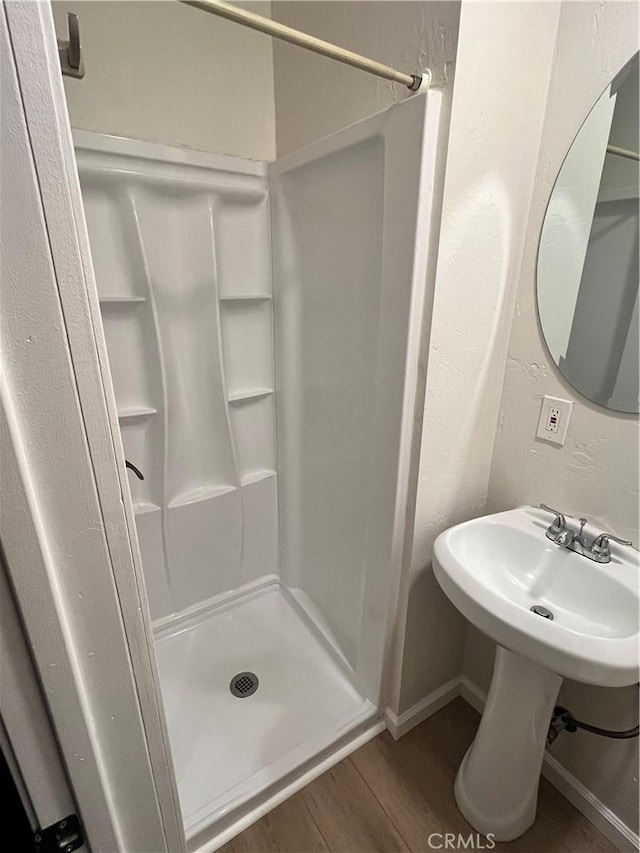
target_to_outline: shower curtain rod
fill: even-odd
[[[430,87],[432,74],[429,68],[418,74],[407,74],[393,68],[277,22],[220,0],[179,0],[185,4],[241,24],[250,28],[360,69],[383,78],[405,85],[412,92],[424,91]]]
[[[637,152],[619,147],[614,145],[609,144],[606,149],[608,153],[623,157],[629,159],[640,161],[640,154]]]

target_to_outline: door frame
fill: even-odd
[[[9,581],[1,550],[0,551],[0,648],[1,652],[0,683],[0,744],[33,832],[58,823],[77,811],[50,721]],[[81,850],[87,852],[88,848],[83,845]]]
[[[186,847],[152,644],[152,630],[100,315],[50,4],[31,0],[11,0],[0,9],[3,50],[3,124],[7,130],[3,158],[9,164],[3,177],[3,305],[0,458],[2,469],[0,532],[8,572],[71,784],[92,850],[182,853]],[[21,231],[11,223],[25,221]]]

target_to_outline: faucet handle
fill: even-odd
[[[548,512],[553,513],[556,517],[550,529],[553,533],[559,533],[566,529],[566,517],[572,518],[561,511],[552,508],[543,503],[539,503],[539,507]]]
[[[590,546],[590,550],[599,557],[606,558],[610,556],[609,540],[614,541],[620,545],[631,546],[633,543],[629,540],[622,539],[608,532],[603,532],[596,536],[593,540]]]

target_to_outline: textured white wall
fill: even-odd
[[[445,64],[450,77],[454,69],[447,67],[455,58],[460,3],[456,0],[441,0],[437,2],[407,2],[400,0],[377,2],[353,2],[349,0],[277,0],[272,5],[274,19],[410,73],[431,66],[438,84],[444,82]],[[408,94],[405,88],[285,43],[274,41],[274,68],[278,157],[385,108]]]
[[[76,12],[79,20],[87,76],[82,80],[63,78],[72,127],[242,157],[269,160],[275,158],[275,127],[272,41],[266,36],[176,2],[157,0],[116,2],[105,0],[53,0],[57,36],[66,38],[66,12]],[[266,16],[271,8],[267,1],[242,4]]]
[[[483,512],[488,486],[491,456],[499,408],[510,325],[519,275],[560,7],[555,3],[472,3],[462,5],[443,206],[443,214],[429,360],[417,504],[413,561],[399,711],[404,711],[460,673],[466,624],[441,591],[430,568],[433,539],[445,528]]]
[[[566,382],[550,360],[539,330],[535,302],[535,276],[537,245],[546,205],[558,170],[580,124],[614,75],[638,48],[638,13],[636,3],[563,3],[553,74],[541,146],[514,322],[489,487],[489,510],[496,511],[520,504],[544,502],[576,515],[584,515],[638,544],[638,417],[605,411],[580,397]],[[637,753],[638,741],[611,741],[581,732],[561,737],[552,751],[569,770],[629,826],[638,829]],[[559,698],[576,716],[602,726],[619,729],[632,727],[638,721],[638,696],[636,688],[613,690],[566,683]],[[563,449],[535,439],[535,433],[541,400],[545,393],[576,401],[566,444]],[[473,629],[469,632],[463,671],[483,687],[489,682],[493,646]]]

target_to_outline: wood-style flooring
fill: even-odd
[[[459,764],[476,731],[480,716],[463,700],[458,698],[396,742],[384,732],[311,783],[231,841],[222,850],[226,853],[391,853],[398,851],[425,853],[444,847],[444,840],[438,837],[428,840],[432,833],[461,833],[465,839],[474,831],[457,810],[453,795],[454,778]],[[517,853],[613,853],[617,849],[545,779],[541,779],[537,820],[525,835],[510,843],[497,844],[495,850]],[[481,849],[475,837],[476,849]]]

